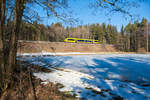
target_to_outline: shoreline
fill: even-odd
[[[150,52],[146,53],[148,52],[143,53],[131,52],[39,52],[37,53],[17,53],[17,56],[60,56],[75,55],[92,55],[107,54],[150,54]]]

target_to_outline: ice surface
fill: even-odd
[[[103,54],[99,55],[87,55],[65,56],[54,56],[44,57],[40,56],[36,57],[23,57],[19,60],[25,60],[30,62],[31,63],[43,66],[48,68],[52,67],[56,67],[64,70],[56,70],[50,73],[34,73],[35,76],[42,79],[43,80],[48,82],[50,81],[56,83],[60,83],[64,85],[64,88],[59,89],[62,91],[71,91],[79,97],[85,99],[92,100],[103,99],[111,99],[117,97],[123,98],[129,100],[149,100],[150,98],[150,55],[142,54]]]

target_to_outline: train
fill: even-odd
[[[96,44],[100,44],[100,41],[99,40],[87,39],[73,38],[67,38],[63,41],[65,42],[76,43],[87,43]]]

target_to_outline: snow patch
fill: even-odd
[[[75,94],[77,94],[77,97],[89,100],[104,100],[113,99],[114,97],[118,97],[123,98],[126,100],[149,100],[150,98],[150,55],[138,54],[103,54],[101,55],[87,55],[65,56],[40,56],[30,57],[24,56],[19,60],[25,60],[33,64],[37,64],[49,68],[53,65],[52,67],[56,67],[57,69],[50,73],[34,73],[35,76],[45,81],[46,82],[50,82],[59,83],[65,86],[59,90],[62,91],[71,91]]]
[[[100,91],[100,89],[87,83],[88,82],[81,80],[83,79],[87,79],[92,80],[94,77],[90,75],[79,72],[73,70],[67,69],[62,69],[64,70],[60,69],[62,70],[58,70],[51,72],[53,73],[34,73],[35,76],[43,80],[43,81],[47,81],[55,83],[60,83],[64,85],[65,87],[59,90],[64,91],[74,91],[74,88],[81,87],[79,88],[84,88],[88,87],[88,88],[90,87],[98,91]]]

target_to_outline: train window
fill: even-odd
[[[84,42],[84,40],[77,40],[80,42]]]
[[[70,41],[74,41],[74,39],[67,39]]]
[[[91,42],[93,41],[87,40],[78,40],[78,42]]]
[[[94,40],[94,42],[99,42],[101,41]]]
[[[92,41],[86,40],[84,41],[86,42],[90,42]]]

